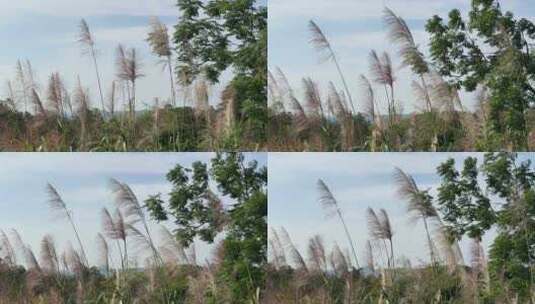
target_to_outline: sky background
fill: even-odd
[[[101,231],[101,209],[106,206],[110,211],[116,210],[109,187],[109,179],[114,178],[129,185],[141,203],[151,194],[162,193],[165,200],[171,188],[165,177],[168,171],[178,164],[188,166],[195,161],[209,162],[214,154],[208,153],[42,153],[1,153],[0,158],[0,168],[2,168],[0,196],[0,228],[7,233],[12,229],[16,229],[37,255],[40,248],[40,241],[45,234],[52,234],[58,247],[63,250],[70,240],[74,247],[78,247],[71,229],[67,221],[59,218],[49,209],[46,185],[49,181],[57,190],[73,213],[74,220],[78,228],[88,256],[89,261],[93,266],[97,261],[97,249],[95,243],[97,233]],[[212,246],[197,240],[196,247],[199,264],[212,255]],[[266,154],[245,154],[246,160],[257,159],[260,165],[266,165]],[[159,241],[159,225],[151,221],[150,228]],[[211,188],[216,191],[215,184]],[[173,229],[173,224],[167,226]],[[109,247],[114,250],[114,246]]]
[[[414,266],[429,262],[429,256],[424,227],[421,221],[413,223],[405,210],[407,205],[397,194],[397,187],[393,177],[394,168],[398,167],[412,176],[421,190],[431,189],[431,194],[435,196],[437,187],[440,183],[440,179],[436,172],[436,167],[449,158],[455,158],[458,169],[467,156],[476,156],[482,160],[482,154],[468,153],[292,153],[269,153],[269,207],[268,216],[270,228],[280,229],[284,227],[300,251],[305,254],[308,240],[315,235],[322,236],[328,249],[337,244],[343,249],[348,247],[343,228],[336,218],[326,218],[324,210],[318,202],[317,180],[321,178],[327,185],[337,200],[344,214],[345,220],[355,243],[359,261],[365,261],[365,242],[369,237],[367,225],[366,210],[369,206],[378,212],[382,207],[387,211],[394,231],[393,242],[396,257],[406,256]],[[470,241],[462,240],[461,246],[466,263],[470,261]],[[495,229],[483,236],[483,244],[487,250],[495,235]],[[530,158],[535,161],[535,154],[520,154],[520,159]]]
[[[397,79],[396,94],[403,104],[406,112],[410,112],[415,109],[409,104],[412,98],[410,87],[413,77],[408,68],[399,71],[401,60],[397,55],[398,49],[387,41],[387,33],[382,23],[383,9],[386,5],[407,22],[421,51],[427,54],[428,37],[424,28],[427,19],[437,14],[445,19],[452,8],[459,8],[464,16],[469,12],[470,0],[328,0],[269,0],[269,69],[280,67],[287,76],[293,87],[299,89],[297,98],[301,98],[301,78],[310,77],[319,83],[325,93],[329,81],[333,81],[339,90],[343,89],[335,68],[331,62],[319,63],[319,56],[309,43],[310,35],[308,28],[308,20],[314,20],[322,29],[330,41],[340,62],[358,111],[363,111],[363,106],[358,103],[359,92],[358,79],[359,75],[368,73],[368,57],[371,49],[375,49],[380,54],[384,51],[389,52],[392,57]],[[535,8],[530,1],[516,0],[499,1],[505,10],[511,10],[515,15],[533,20],[535,16]],[[463,103],[469,108],[473,108],[474,104],[473,95],[462,94]],[[384,101],[382,89],[376,91],[377,97]]]
[[[49,75],[53,72],[59,72],[65,80],[68,90],[73,88],[79,75],[83,85],[89,88],[93,106],[99,106],[98,88],[91,57],[83,56],[77,40],[78,26],[81,18],[85,18],[95,39],[98,52],[98,61],[105,98],[111,87],[111,83],[115,78],[115,51],[119,42],[126,47],[135,47],[139,52],[143,66],[143,72],[146,76],[139,79],[137,85],[138,104],[141,109],[144,104],[152,105],[155,97],[168,100],[170,94],[168,72],[163,71],[161,66],[157,65],[159,58],[151,54],[149,45],[146,41],[150,16],[158,16],[168,27],[171,38],[179,16],[179,11],[174,0],[26,0],[20,1],[0,0],[0,39],[3,43],[0,52],[0,98],[7,96],[6,80],[15,78],[15,67],[18,59],[24,60],[28,59],[32,64],[43,94]],[[214,86],[211,91],[212,104],[218,97],[222,87],[229,77],[225,76],[219,85]]]

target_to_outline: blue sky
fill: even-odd
[[[94,241],[97,233],[101,231],[100,212],[104,206],[114,211],[113,197],[108,187],[109,179],[114,178],[126,183],[130,186],[141,202],[151,194],[164,193],[164,199],[171,188],[164,175],[177,164],[188,166],[193,162],[199,160],[207,163],[215,155],[211,153],[104,153],[100,154],[82,153],[1,153],[0,158],[0,166],[2,170],[0,181],[3,186],[0,190],[0,207],[3,211],[0,216],[0,228],[7,232],[13,228],[19,231],[24,241],[28,243],[37,254],[42,237],[46,234],[53,235],[59,248],[64,249],[69,240],[76,246],[74,237],[67,222],[56,217],[48,207],[45,187],[47,182],[53,184],[73,213],[74,220],[78,226],[91,263],[96,263],[96,250]],[[212,247],[202,242],[196,242],[196,248],[200,263],[212,255]],[[261,165],[266,165],[266,154],[246,154],[246,159],[257,159]],[[158,224],[150,223],[154,234],[158,234]]]
[[[287,230],[301,252],[305,252],[308,239],[317,234],[323,237],[328,248],[332,248],[335,243],[344,248],[348,247],[343,228],[335,217],[326,219],[324,210],[317,201],[318,195],[316,184],[318,179],[323,179],[333,193],[345,215],[345,219],[355,243],[359,260],[364,260],[364,246],[368,236],[368,229],[366,223],[366,209],[370,207],[377,211],[383,207],[388,213],[395,233],[393,239],[395,252],[398,257],[405,256],[415,265],[428,262],[429,258],[422,222],[412,223],[406,211],[406,203],[397,196],[397,188],[392,176],[396,166],[414,177],[420,189],[431,189],[431,195],[436,194],[436,189],[440,182],[435,170],[439,164],[451,157],[455,159],[458,167],[466,157],[474,155],[481,159],[483,154],[465,153],[290,153],[269,153],[269,226],[276,229],[283,227]],[[470,261],[469,249],[470,241],[462,240],[461,245],[466,261]],[[487,247],[492,241],[496,231],[492,231],[483,238],[483,244]],[[535,161],[535,154],[522,154],[521,159],[530,158]]]
[[[328,1],[318,0],[269,0],[269,68],[280,67],[286,74],[294,88],[301,88],[301,78],[308,76],[319,82],[321,88],[326,89],[328,81],[333,81],[340,90],[341,83],[334,67],[330,62],[319,64],[318,55],[309,43],[308,21],[312,19],[321,27],[330,40],[339,59],[357,107],[359,94],[358,83],[358,76],[368,72],[368,55],[372,48],[379,52],[388,51],[392,56],[398,80],[397,95],[403,103],[406,112],[413,111],[410,101],[413,96],[409,89],[413,78],[408,69],[398,70],[401,62],[397,54],[397,49],[387,41],[386,33],[381,20],[383,7],[387,6],[407,21],[421,51],[427,54],[428,39],[424,29],[426,20],[436,13],[445,18],[452,8],[459,8],[466,16],[470,6],[469,0],[361,0],[332,0]],[[515,0],[501,1],[502,7],[522,17],[535,19],[535,6],[529,4],[529,1]],[[463,102],[470,108],[474,106],[473,95],[462,94]],[[382,90],[376,90],[377,96],[382,96]]]
[[[170,96],[168,75],[157,63],[159,59],[150,53],[150,49],[145,40],[148,32],[148,24],[150,16],[157,16],[168,26],[171,36],[174,31],[173,26],[177,23],[179,12],[175,0],[93,0],[89,1],[77,0],[26,0],[20,1],[0,0],[0,39],[3,43],[0,52],[0,98],[7,96],[6,80],[14,78],[16,60],[31,60],[43,93],[49,75],[53,72],[60,72],[66,82],[69,89],[73,88],[79,74],[83,85],[89,88],[93,106],[99,106],[97,81],[91,59],[82,55],[76,38],[80,19],[85,17],[95,38],[104,91],[107,94],[115,77],[115,64],[114,57],[117,44],[121,43],[127,47],[136,47],[141,55],[145,77],[138,79],[138,96],[140,107],[144,104],[152,104],[154,98],[166,99]],[[212,102],[218,98],[221,87],[229,77],[225,76],[220,84],[211,89]]]

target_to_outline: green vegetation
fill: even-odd
[[[111,179],[110,189],[114,196],[114,205],[111,212],[105,207],[101,213],[102,231],[96,235],[96,244],[98,251],[98,265],[90,265],[86,256],[86,247],[91,241],[80,237],[78,226],[71,210],[54,186],[49,184],[47,188],[51,210],[68,225],[72,232],[74,246],[70,244],[62,254],[57,248],[51,235],[44,236],[41,243],[40,253],[37,257],[15,229],[9,235],[0,230],[0,302],[9,303],[260,303],[264,284],[264,271],[267,261],[267,224],[266,167],[259,168],[255,160],[246,164],[242,154],[221,154],[213,158],[210,165],[199,162],[194,163],[191,169],[178,165],[166,175],[172,187],[167,204],[157,195],[151,196],[142,203],[127,184]],[[214,252],[204,261],[198,261],[193,239],[214,244]],[[149,214],[163,224],[155,235]]]
[[[34,71],[29,61],[17,61],[15,78],[7,82],[7,98],[0,101],[0,150],[9,151],[203,151],[226,150],[255,151],[265,149],[267,116],[266,76],[267,56],[267,8],[257,5],[255,1],[193,1],[179,0],[177,4],[181,14],[172,38],[166,25],[155,18],[150,20],[146,41],[169,77],[170,93],[161,93],[168,98],[140,101],[136,87],[145,74],[142,61],[136,49],[118,45],[116,50],[115,79],[105,88],[99,68],[97,41],[85,19],[80,22],[78,42],[84,55],[90,58],[98,85],[98,101],[94,107],[89,89],[78,79],[74,88],[69,91],[60,73],[52,73],[45,86],[37,82]],[[233,76],[222,92],[217,105],[211,103],[211,87],[218,82],[223,71]]]
[[[444,162],[436,170],[442,181],[432,196],[432,189],[421,190],[411,176],[396,168],[394,177],[401,197],[407,203],[407,212],[414,224],[425,232],[428,247],[421,250],[429,252],[428,264],[412,265],[393,245],[392,240],[396,238],[396,228],[391,224],[387,211],[383,209],[378,211],[368,208],[366,215],[370,239],[366,245],[366,259],[360,264],[352,254],[336,245],[330,249],[325,246],[321,236],[314,236],[309,241],[304,255],[299,251],[284,228],[271,231],[269,243],[270,262],[267,272],[266,303],[535,303],[535,171],[531,161],[519,161],[516,154],[502,153],[484,155],[483,163],[479,164],[476,158],[466,157],[460,172],[451,159]],[[326,213],[336,216],[345,227],[343,216],[334,195],[321,180],[318,184],[320,202],[326,209]],[[482,245],[481,239],[489,229],[496,229],[496,235],[487,253]],[[466,259],[460,249],[459,242],[463,236],[471,240],[470,261]],[[350,237],[348,248],[354,247]]]
[[[414,99],[409,101],[415,110],[412,114],[403,113],[404,104],[395,93],[400,84],[389,54],[370,51],[368,75],[360,75],[359,82],[361,88],[360,97],[357,101],[347,86],[348,81],[343,73],[330,41],[314,21],[310,21],[311,42],[325,60],[333,63],[339,73],[342,89],[338,88],[331,82],[326,93],[322,95],[313,79],[303,79],[303,99],[298,98],[280,69],[269,73],[270,129],[268,143],[271,150],[284,151],[498,151],[529,151],[535,148],[534,92],[533,83],[535,76],[535,56],[531,46],[535,40],[535,25],[527,19],[518,19],[510,12],[503,12],[497,0],[472,0],[468,20],[463,20],[460,10],[451,11],[447,22],[437,15],[429,19],[425,28],[430,35],[428,59],[422,52],[406,22],[387,7],[384,11],[384,21],[391,43],[398,48],[403,68],[409,68],[415,79],[410,85],[414,92]],[[473,111],[467,109],[460,95],[461,90],[477,93],[477,105]]]

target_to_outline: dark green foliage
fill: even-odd
[[[259,192],[255,192],[252,197],[247,200],[241,205],[232,210],[228,234],[223,242],[223,257],[219,279],[221,283],[228,283],[232,295],[232,299],[238,303],[245,303],[256,297],[255,293],[263,290],[265,265],[267,261],[267,197],[265,193]]]
[[[175,28],[174,41],[178,55],[177,62],[177,77],[182,83],[189,84],[200,76],[206,77],[210,82],[218,82],[221,74],[228,69],[232,69],[234,76],[226,90],[231,90],[237,111],[237,120],[244,123],[243,127],[247,130],[242,135],[257,142],[264,142],[266,138],[267,110],[267,8],[256,4],[256,0],[212,0],[208,1],[186,0],[178,0],[178,6],[182,13],[181,18]]]
[[[257,6],[254,0],[230,0],[218,1],[178,0],[178,6],[182,14],[174,36],[174,41],[177,46],[178,58],[178,77],[184,82],[189,83],[202,72],[212,82],[217,82],[221,73],[232,66],[238,75],[247,75],[253,77],[257,75],[266,79],[267,57],[266,45],[267,35],[267,8]]]
[[[521,302],[529,298],[533,289],[534,277],[535,219],[535,172],[530,161],[518,162],[516,154],[508,153],[490,153],[485,155],[483,163],[479,168],[475,158],[467,157],[461,172],[456,170],[454,161],[450,159],[438,167],[438,172],[442,179],[442,184],[439,189],[438,201],[446,226],[453,237],[459,239],[466,234],[472,238],[479,239],[492,227],[498,227],[498,235],[492,244],[489,267],[493,286],[493,297],[500,299],[509,299],[515,292],[520,296]],[[484,179],[484,187],[479,186]]]
[[[472,0],[471,10],[467,21],[463,20],[459,10],[452,10],[446,23],[439,16],[435,16],[428,21],[426,28],[431,35],[430,51],[433,63],[442,75],[447,77],[457,88],[463,88],[469,91],[473,91],[480,85],[489,89],[489,127],[501,137],[501,147],[510,144],[517,150],[523,150],[527,149],[528,142],[527,138],[528,132],[526,116],[529,109],[535,104],[535,90],[532,84],[535,74],[535,56],[529,46],[535,39],[535,25],[527,19],[515,19],[511,12],[503,12],[496,0]]]
[[[221,267],[217,274],[217,280],[225,283],[229,291],[232,303],[245,303],[257,298],[257,294],[263,285],[267,251],[267,197],[265,191],[267,183],[267,171],[265,167],[259,168],[256,161],[245,163],[243,154],[237,153],[218,154],[212,161],[210,170],[205,163],[195,162],[190,169],[178,165],[168,173],[167,178],[173,185],[169,201],[165,203],[158,194],[145,201],[145,205],[153,218],[159,221],[172,220],[176,225],[176,238],[188,246],[196,236],[207,242],[213,242],[216,236],[224,230],[225,236],[220,248]],[[210,182],[215,183],[219,192],[232,202],[223,204],[210,188]]]
[[[456,239],[460,239],[466,233],[470,238],[474,238],[480,240],[482,236],[496,221],[496,215],[490,204],[490,199],[484,195],[478,183],[478,176],[477,159],[470,157],[465,160],[463,170],[459,173],[455,168],[455,163],[452,158],[439,166],[437,170],[442,179],[442,183],[438,190],[438,201],[442,215],[451,236]]]

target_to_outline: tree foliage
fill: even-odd
[[[267,197],[265,190],[267,183],[267,171],[265,167],[258,167],[256,160],[246,163],[243,154],[235,153],[219,154],[212,160],[210,170],[206,163],[196,162],[189,168],[178,165],[168,173],[167,178],[173,186],[167,203],[162,199],[160,194],[154,195],[145,201],[145,205],[154,219],[161,221],[172,220],[176,226],[175,232],[177,239],[185,245],[191,244],[196,237],[208,242],[213,242],[218,235],[224,232],[224,239],[221,244],[222,256],[222,266],[218,273],[218,279],[230,282],[229,287],[233,302],[241,303],[254,297],[263,284],[263,268],[266,262],[267,248]],[[222,197],[217,197],[216,192],[211,190],[211,185],[215,184]]]
[[[430,51],[434,65],[442,75],[449,79],[450,83],[471,92],[480,86],[489,89],[489,128],[491,132],[502,136],[504,142],[516,149],[527,149],[527,141],[528,131],[526,119],[527,111],[535,105],[535,90],[532,83],[535,78],[535,56],[530,46],[535,41],[535,25],[526,18],[516,19],[512,12],[503,12],[497,0],[472,0],[468,20],[463,19],[459,10],[455,9],[450,12],[447,21],[436,15],[427,21],[426,30],[431,34]]]
[[[212,82],[218,82],[222,73],[230,68],[234,74],[227,92],[232,92],[238,113],[239,122],[248,130],[249,136],[259,139],[266,139],[265,128],[267,120],[267,8],[257,4],[255,0],[212,0],[208,1],[192,0],[178,0],[178,6],[182,14],[179,22],[175,28],[174,41],[178,55],[177,62],[177,74],[178,80],[185,84],[190,84],[199,76],[204,77]]]
[[[459,239],[466,235],[472,238],[481,239],[483,235],[493,227],[497,227],[498,235],[491,246],[490,255],[490,270],[493,280],[495,296],[506,296],[512,292],[516,293],[523,299],[528,299],[533,291],[533,282],[535,238],[535,172],[530,161],[520,161],[515,153],[490,153],[485,155],[483,163],[478,167],[476,158],[470,157],[465,160],[463,168],[460,172],[455,168],[455,162],[451,159],[438,166],[438,172],[442,179],[442,183],[438,190],[438,201],[442,215],[451,236]]]

